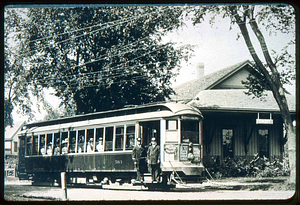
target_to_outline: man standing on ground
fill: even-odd
[[[159,173],[160,155],[160,149],[159,144],[158,146],[155,138],[152,138],[151,141],[151,146],[149,146],[147,154],[148,164],[151,173],[152,181],[153,182],[157,183],[159,180]]]
[[[137,172],[137,176],[136,181],[140,181],[142,182],[144,181],[144,177],[143,173],[145,162],[144,149],[142,145],[141,144],[141,138],[138,138],[137,140],[137,144],[133,149],[133,153],[132,158],[134,162]]]

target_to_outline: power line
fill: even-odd
[[[123,70],[120,70],[116,68],[114,69],[110,69],[112,70],[116,70],[120,72],[117,72],[112,75],[101,76],[100,77],[98,76],[105,72],[111,72],[109,71],[96,71],[92,73],[82,73],[65,76],[64,77],[60,79],[65,79],[69,77],[73,77],[77,79],[78,81],[78,79],[86,77],[87,80],[91,80],[95,81],[99,80],[99,79],[103,81],[103,80],[108,79],[115,77],[120,77],[125,76],[125,77],[138,74],[140,74],[143,72],[137,72],[139,71],[135,70],[132,72],[127,73],[123,73],[123,72]],[[48,77],[50,81],[55,81],[55,83],[60,83],[65,82],[65,81],[52,78]],[[131,66],[131,68],[141,67],[149,64],[141,64],[139,65]],[[35,78],[37,79],[41,82],[40,80],[44,80],[40,78]],[[70,79],[69,82],[72,82],[73,80],[74,79]],[[167,61],[162,61],[159,63],[165,62],[169,62]],[[118,73],[122,73],[122,74],[117,75]],[[75,77],[78,75],[79,75],[77,78]],[[150,64],[155,64],[156,63],[152,63]],[[95,76],[90,76],[90,75],[94,75]],[[144,76],[147,77],[151,77],[149,76]],[[139,70],[142,71],[142,69]],[[116,67],[118,67],[117,65]]]
[[[162,49],[163,48],[169,44],[166,44],[162,46],[156,50],[144,53],[144,54],[137,57],[128,61],[122,63],[118,65],[111,67],[109,68],[111,69],[106,71],[109,72],[113,70],[116,70],[117,68],[122,66],[123,65],[129,64],[128,63],[136,60],[147,55],[148,54],[155,52]],[[107,68],[108,67],[110,66],[107,66],[103,68],[103,70]],[[67,75],[70,76],[74,76],[73,74],[69,74],[71,75]],[[104,72],[102,71],[95,71],[98,72]],[[147,64],[141,64],[144,65],[149,65]],[[92,61],[92,62],[96,62],[97,61]],[[67,69],[67,70],[71,70],[69,69],[71,68]],[[89,62],[87,63],[92,63],[90,62]],[[62,72],[65,73],[65,72],[66,71]],[[100,60],[96,60],[98,61]],[[50,78],[49,76],[48,78]],[[116,69],[113,69],[114,68]]]
[[[141,15],[135,17],[131,17],[126,19],[122,19],[115,21],[105,23],[107,24],[112,23],[112,25],[109,25],[103,28],[101,28],[85,33],[75,36],[69,38],[64,40],[53,43],[52,46],[55,45],[56,45],[69,41],[69,40],[78,38],[84,36],[89,35],[93,33],[97,32],[101,30],[107,29],[113,26],[120,25],[127,22],[132,21],[130,20],[141,18],[143,16],[149,15],[156,12],[152,12],[150,13],[149,13]],[[48,47],[50,48],[51,45],[48,44],[41,47],[41,49]],[[37,51],[37,49],[33,49],[35,50],[30,51],[30,53],[36,51]],[[117,22],[120,21],[120,23],[114,23]],[[61,35],[62,34],[58,34],[57,36]]]
[[[104,70],[105,69],[109,67],[110,66],[106,66],[103,68],[103,71],[94,71],[97,72],[106,72],[110,71],[109,72],[113,70],[117,70],[117,68],[127,64],[147,55],[148,54],[155,52],[162,49],[164,47],[168,45],[169,45],[169,43],[164,45],[163,45],[159,48],[155,50],[148,52],[145,53],[139,56],[128,61],[122,63],[118,65],[112,67],[111,66],[109,70],[105,71]],[[63,71],[61,72],[64,73],[67,71],[75,68],[78,67],[91,63],[94,63],[98,61],[103,60],[103,58],[101,58],[99,59],[90,61],[80,65],[66,69]],[[124,54],[132,51],[128,50],[130,51],[126,52],[120,53],[123,54]],[[73,76],[75,74],[69,74],[71,75],[67,75],[69,76]],[[141,49],[139,49],[134,50],[137,51]],[[119,56],[120,54],[116,55],[114,56]],[[146,65],[148,64],[144,64],[142,65]],[[49,78],[51,77],[47,77],[45,78]],[[143,49],[145,49],[144,47]],[[116,69],[113,69],[114,68]]]
[[[69,70],[73,68],[73,69],[77,67],[81,67],[88,64],[97,62],[102,60],[106,60],[105,59],[104,57],[102,58],[98,58],[84,63],[79,65],[77,65],[71,68],[64,70],[64,72]],[[132,59],[128,61],[125,62],[130,62],[142,57],[143,57],[147,54],[149,54],[156,51],[162,49],[160,48],[154,51],[143,54],[143,55],[136,58]],[[125,55],[123,54],[129,53],[133,51],[137,51],[142,49],[146,49],[144,48],[139,48],[141,49],[129,50],[126,52],[120,53],[122,54]],[[109,56],[112,57],[121,56],[119,55],[121,54],[117,54],[115,55]],[[164,46],[171,44],[169,43],[164,45],[161,47],[166,47]],[[107,55],[101,55],[100,57],[105,56]],[[118,66],[120,66],[125,63],[123,63]],[[153,45],[152,47],[156,46],[157,45]],[[107,66],[105,67],[103,68],[105,68],[109,67]]]
[[[59,36],[67,34],[76,32],[84,30],[89,29],[100,26],[106,25],[112,23],[118,22],[124,20],[124,19],[118,19],[118,20],[102,23],[101,23],[94,25],[85,27],[78,29],[73,30],[66,32],[65,32],[58,34],[52,35],[45,37],[40,38],[28,41],[30,42],[28,43],[39,41],[53,37],[56,35],[57,36]],[[125,21],[127,19],[128,21],[132,19],[136,19],[137,16],[141,17],[145,16],[150,15],[153,13],[158,13],[155,11],[152,12],[140,15],[137,15],[133,17],[125,18]],[[163,10],[167,8],[167,7],[163,9]]]

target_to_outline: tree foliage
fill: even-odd
[[[9,125],[12,126],[14,122],[12,115],[13,107],[18,107],[20,113],[24,113],[32,117],[31,112],[31,102],[28,90],[27,73],[23,63],[22,52],[24,48],[26,43],[26,39],[24,29],[26,26],[26,20],[21,16],[25,14],[20,11],[13,9],[7,9],[5,10],[5,14],[4,47],[4,86],[5,90],[4,103],[4,121],[5,127]]]
[[[84,7],[66,8],[62,7],[56,8],[29,8],[30,23],[27,28],[29,35],[28,53],[30,57],[30,80],[37,91],[45,87],[51,87],[55,89],[57,95],[66,106],[76,105],[77,113],[87,113],[111,109],[120,108],[129,104],[139,104],[164,100],[174,92],[170,86],[170,80],[174,75],[174,70],[186,55],[187,47],[176,49],[172,43],[162,44],[161,37],[165,33],[181,25],[181,9],[175,7],[136,6],[124,7]]]

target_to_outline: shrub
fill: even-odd
[[[219,157],[212,157],[210,161],[205,165],[209,172],[214,178],[218,179],[224,177],[268,177],[285,176],[289,176],[289,172],[288,159],[286,155],[281,162],[277,157],[270,161],[270,159],[265,157],[261,158],[257,153],[249,163],[245,158],[241,157],[231,158],[227,157],[222,162]]]

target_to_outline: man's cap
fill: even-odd
[[[150,140],[152,141],[156,141],[156,139],[154,137]]]
[[[141,138],[137,138],[137,141],[141,141]]]

